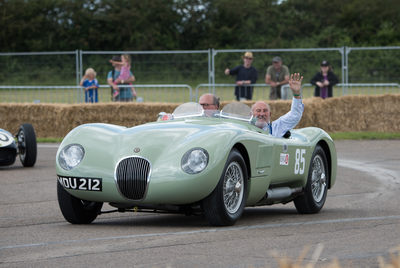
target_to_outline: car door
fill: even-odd
[[[295,136],[287,139],[283,138],[274,138],[274,144],[271,174],[271,184],[283,184],[288,183],[294,181],[302,181],[307,174],[308,166],[309,166],[308,159],[310,159],[310,154],[312,154],[307,140],[300,136]]]

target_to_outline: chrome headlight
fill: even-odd
[[[185,153],[182,158],[181,163],[182,170],[189,174],[196,174],[204,170],[207,166],[209,157],[208,153],[205,149],[199,148],[193,148]]]
[[[77,166],[81,161],[83,158],[85,153],[84,149],[81,145],[77,144],[72,144],[65,146],[60,152],[58,158],[58,162],[61,167],[66,170],[70,170]]]

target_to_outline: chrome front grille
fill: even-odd
[[[143,199],[146,193],[147,188],[151,169],[150,162],[143,158],[139,157],[131,157],[123,159],[119,162],[116,171],[116,179],[119,191],[124,196],[129,199],[134,200],[139,200]]]

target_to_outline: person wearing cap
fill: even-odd
[[[265,83],[270,85],[271,89],[270,90],[270,100],[274,100],[282,98],[281,93],[281,89],[282,85],[288,84],[289,80],[289,70],[287,66],[282,64],[282,60],[279,56],[275,56],[272,60],[272,65],[270,65],[267,69],[265,79]]]
[[[258,127],[266,131],[273,136],[278,137],[286,137],[286,138],[290,136],[290,130],[296,126],[300,122],[304,109],[304,104],[302,103],[301,92],[301,85],[303,78],[299,73],[295,73],[290,76],[289,83],[291,89],[293,94],[293,97],[291,106],[291,110],[287,113],[271,123],[270,121],[271,115],[271,110],[269,105],[263,101],[258,101],[253,105],[251,109],[253,117],[255,120],[254,124]]]
[[[320,65],[320,71],[316,73],[310,82],[311,84],[316,86],[314,92],[314,96],[319,97],[323,99],[334,96],[333,95],[333,86],[337,84],[339,81],[337,77],[333,72],[331,67],[328,61],[324,60],[323,60]]]
[[[129,71],[129,77],[125,80],[119,82],[121,83],[115,84],[114,81],[117,80],[120,75],[122,66],[119,62],[123,63],[122,62],[122,60],[120,56],[113,56],[110,62],[113,66],[113,70],[109,71],[108,75],[107,76],[107,82],[108,84],[112,89],[112,100],[122,102],[129,102],[133,100],[133,93],[131,87],[120,87],[119,89],[118,85],[129,84],[134,82],[135,80],[135,76],[131,73],[133,72]],[[114,98],[113,96],[113,92],[114,92],[119,90],[119,94]]]
[[[252,52],[246,52],[243,56],[243,65],[236,66],[232,69],[226,68],[224,72],[227,75],[236,75],[236,85],[234,93],[237,101],[246,100],[251,100],[253,95],[253,86],[250,84],[255,84],[257,80],[258,76],[257,70],[252,65],[254,57]]]

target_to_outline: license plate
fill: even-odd
[[[58,176],[58,180],[59,182],[64,188],[69,189],[87,191],[102,191],[102,179],[100,178],[96,178],[76,177],[70,177]]]

